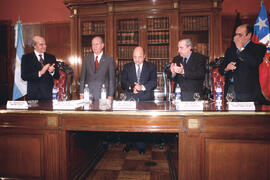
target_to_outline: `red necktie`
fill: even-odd
[[[96,56],[95,65],[95,72],[97,72],[98,66],[99,62],[98,64],[98,56]]]

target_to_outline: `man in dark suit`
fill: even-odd
[[[122,87],[126,93],[127,99],[133,98],[137,101],[148,101],[154,99],[154,90],[157,85],[157,74],[156,70],[155,65],[149,62],[145,61],[145,55],[144,51],[142,47],[139,46],[134,49],[133,54],[133,62],[124,65],[121,77],[121,81]],[[135,141],[140,154],[144,154],[145,152],[146,145],[145,141],[146,135],[141,133],[134,135],[126,135],[130,141]],[[126,147],[124,147],[123,151],[128,152],[132,143],[127,143]]]
[[[93,53],[85,57],[83,61],[81,74],[80,81],[80,98],[83,98],[83,95],[85,84],[89,84],[88,85],[90,92],[93,96],[93,100],[99,100],[101,96],[101,88],[103,84],[105,84],[106,92],[108,100],[109,98],[112,102],[115,89],[114,90],[115,82],[115,70],[113,58],[108,56],[107,55],[103,53],[104,43],[101,37],[97,36],[92,39],[92,47]]]
[[[34,48],[34,52],[28,54],[22,55],[21,72],[21,78],[27,82],[27,100],[52,100],[53,78],[59,79],[59,75],[58,68],[55,67],[56,61],[55,56],[46,53],[46,43],[44,38],[39,36],[34,36],[32,40],[33,40],[32,44]]]
[[[193,97],[194,93],[200,93],[201,97],[202,97],[203,86],[203,82],[205,78],[205,66],[207,57],[193,51],[192,50],[192,43],[190,39],[183,39],[178,42],[178,51],[179,55],[175,57],[174,58],[172,62],[170,67],[170,71],[168,73],[168,77],[173,80],[174,80],[175,84],[174,90],[177,84],[179,84],[181,89],[181,99],[184,101],[190,101],[194,100]]]
[[[156,70],[155,65],[149,62],[145,61],[144,62],[145,56],[144,51],[142,47],[136,47],[133,52],[133,62],[124,65],[122,73],[121,78],[122,89],[124,89],[126,93],[127,99],[130,99],[133,95],[133,98],[137,101],[146,101],[153,100],[154,98],[154,89],[156,88],[157,84],[157,74]]]
[[[247,24],[242,25],[238,26],[235,32],[234,39],[235,46],[227,49],[225,53],[225,60],[221,64],[219,68],[219,72],[223,75],[227,74],[231,74],[231,78],[229,82],[233,85],[236,96],[236,101],[253,101],[259,103],[265,102],[265,100],[261,92],[259,81],[259,66],[263,60],[266,51],[266,47],[264,45],[258,44],[251,42],[251,38],[253,33],[253,28]]]

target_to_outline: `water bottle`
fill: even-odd
[[[85,84],[84,93],[84,102],[89,102],[89,92],[90,94],[88,84]]]
[[[216,89],[215,88],[216,94],[215,102],[216,100],[215,104],[216,102],[216,110],[221,110],[222,104],[222,89],[219,83],[218,82]]]
[[[56,86],[55,84],[52,90],[52,99],[54,102],[58,100],[58,88]]]
[[[175,90],[175,102],[180,102],[181,100],[181,89],[178,83]]]
[[[103,99],[103,100],[107,98],[105,85],[106,84],[102,84],[101,93],[101,99]]]

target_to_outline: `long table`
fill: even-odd
[[[83,169],[90,165],[98,157],[102,155],[102,149],[98,138],[99,132],[146,132],[173,133],[177,134],[176,154],[173,158],[176,164],[177,178],[181,180],[217,179],[221,180],[236,179],[251,179],[270,180],[270,112],[263,107],[257,106],[255,111],[227,111],[225,106],[221,111],[214,111],[211,106],[203,111],[178,111],[174,109],[172,104],[168,102],[137,102],[137,109],[128,111],[111,109],[104,111],[98,110],[98,105],[94,104],[89,111],[79,108],[75,110],[53,110],[50,102],[39,102],[37,106],[24,110],[11,110],[4,107],[0,108],[0,177],[9,178],[32,179],[79,179]]]

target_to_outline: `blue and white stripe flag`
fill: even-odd
[[[21,59],[24,53],[24,43],[22,30],[22,26],[19,19],[14,27],[15,31],[15,39],[16,57],[16,62],[15,67],[14,80],[13,95],[12,100],[15,100],[27,94],[27,82],[22,80],[21,77]]]

